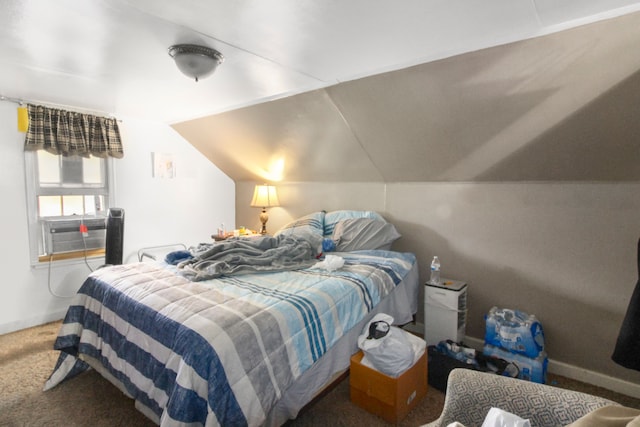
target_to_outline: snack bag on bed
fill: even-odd
[[[361,364],[377,370],[391,377],[397,377],[412,366],[421,356],[424,352],[426,347],[425,341],[397,327],[391,326],[394,317],[381,313],[373,317],[371,321],[367,324],[358,339],[358,345],[364,354]]]

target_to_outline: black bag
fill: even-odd
[[[638,270],[639,278],[629,303],[628,308],[619,333],[612,357],[613,361],[629,369],[640,370],[640,274],[640,239],[638,245]]]
[[[451,371],[456,368],[462,368],[485,372],[489,372],[504,376],[517,377],[519,374],[519,369],[515,364],[494,356],[488,356],[480,352],[475,352],[474,363],[466,363],[440,351],[438,346],[430,345],[427,350],[428,352],[428,384],[440,391],[445,392],[447,384],[448,377]],[[455,344],[461,347],[465,347],[460,344],[447,340],[447,342]]]
[[[432,346],[428,346],[428,384],[440,391],[445,392],[449,373],[455,368],[463,368],[474,369],[474,366],[465,363],[440,352],[436,346],[430,345]]]

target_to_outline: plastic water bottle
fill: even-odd
[[[437,256],[434,256],[434,257],[431,263],[430,279],[430,283],[436,285],[440,284],[440,279],[441,281],[440,274],[440,262]]]

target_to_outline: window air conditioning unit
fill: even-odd
[[[50,219],[44,220],[45,253],[49,254],[89,250],[105,248],[106,226],[106,219],[98,217],[85,218],[61,219]],[[88,228],[85,237],[80,230],[82,223]]]

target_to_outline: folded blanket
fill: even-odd
[[[213,244],[203,244],[193,250],[195,256],[177,264],[180,274],[193,281],[199,281],[228,275],[291,270],[306,268],[311,266],[317,262],[316,258],[318,252],[309,241],[296,236],[288,236],[280,235],[276,237],[264,236],[252,238],[233,238]]]

